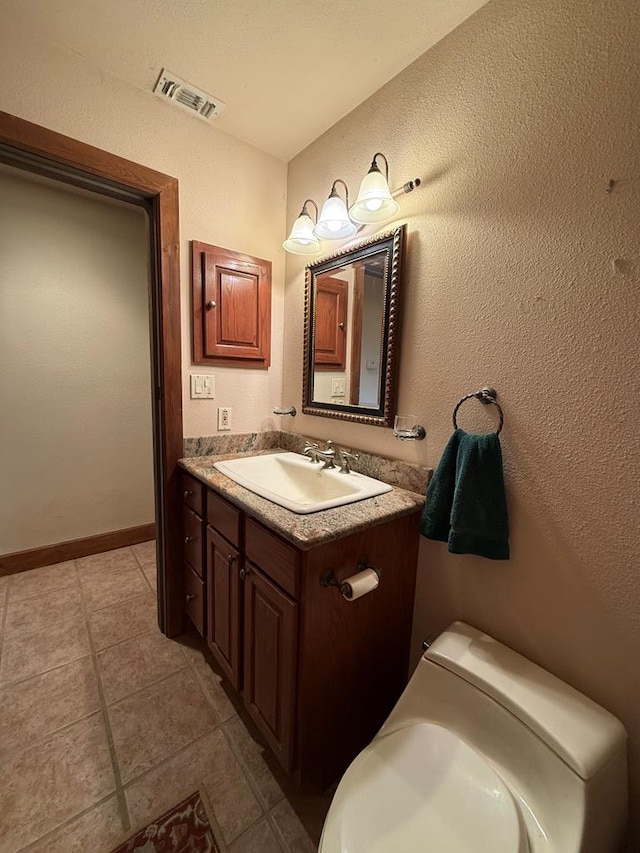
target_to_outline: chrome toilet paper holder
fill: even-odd
[[[324,573],[320,580],[320,585],[324,587],[334,587],[338,589],[341,595],[347,599],[350,599],[352,595],[352,590],[348,577],[340,582],[336,577],[334,571],[331,569]],[[366,556],[358,561],[356,568],[356,574],[366,570],[371,570],[375,572],[379,580],[382,576],[382,570],[371,564]]]

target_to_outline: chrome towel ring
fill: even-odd
[[[477,398],[481,403],[495,405],[499,413],[499,424],[495,435],[499,435],[503,428],[504,418],[502,409],[497,400],[497,392],[492,387],[485,387],[478,391],[467,394],[460,399],[454,409],[453,414],[453,423],[454,429],[458,428],[456,415],[461,405],[467,400],[473,398]]]

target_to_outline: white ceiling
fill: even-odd
[[[488,0],[333,0],[115,0],[2,0],[2,13],[23,20],[35,34],[76,53],[102,70],[150,94],[163,66],[227,104],[224,114],[214,122],[219,129],[287,161],[481,7]],[[197,121],[168,104],[166,109],[174,109],[175,120]]]

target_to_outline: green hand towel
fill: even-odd
[[[497,434],[471,435],[458,428],[451,437],[429,486],[422,520],[421,533],[428,538],[448,542],[448,550],[453,553],[464,554],[468,553],[499,560],[509,559],[508,518],[500,442]]]

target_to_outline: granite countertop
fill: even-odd
[[[215,462],[233,458],[279,452],[273,449],[269,450],[189,457],[178,461],[182,468],[247,513],[301,549],[307,550],[323,543],[338,539],[380,523],[412,513],[424,504],[424,496],[404,489],[393,487],[391,492],[338,507],[307,514],[297,514],[253,493],[230,479],[213,467]]]

